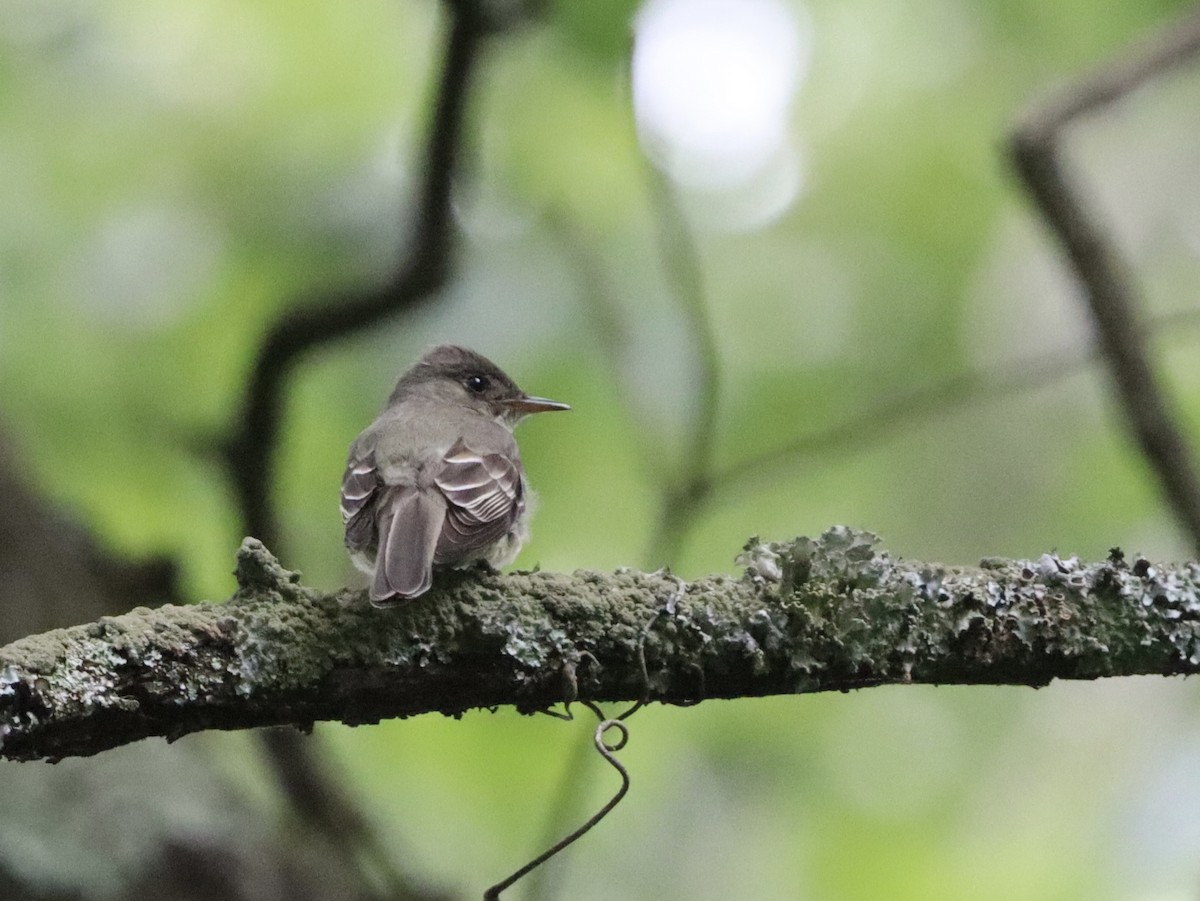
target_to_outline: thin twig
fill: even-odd
[[[685,316],[696,355],[697,381],[694,417],[688,459],[684,462],[687,480],[701,479],[711,469],[715,444],[720,388],[720,356],[709,308],[706,300],[699,254],[676,195],[664,176],[654,170],[648,175],[660,238],[662,257],[677,300]]]
[[[622,785],[610,800],[581,826],[504,880],[490,887],[484,894],[484,901],[496,901],[502,892],[529,873],[573,843],[593,828],[623,799],[630,787],[630,778],[627,770],[614,755],[628,743],[629,729],[621,719],[605,719],[596,728],[593,739],[596,750],[621,776]],[[609,729],[618,729],[621,738],[611,746],[605,742],[604,735]]]
[[[1017,362],[1007,362],[983,369],[961,372],[929,385],[913,389],[901,396],[886,399],[826,429],[802,436],[780,447],[746,459],[714,473],[711,493],[703,499],[709,503],[738,495],[754,483],[777,480],[780,470],[794,465],[805,458],[835,451],[844,452],[866,447],[888,434],[904,428],[925,425],[932,419],[989,399],[999,399],[1046,387],[1069,377],[1102,360],[1099,350],[1076,354],[1057,349]],[[1148,325],[1146,333],[1168,332],[1200,325],[1200,310],[1187,310],[1155,317]]]
[[[1076,354],[1064,349],[1054,349],[1034,357],[954,374],[940,381],[910,388],[902,394],[887,398],[827,428],[800,436],[777,447],[712,470],[705,479],[694,482],[689,493],[677,492],[664,507],[649,562],[675,559],[689,532],[707,507],[741,496],[756,486],[776,483],[781,472],[806,459],[835,451],[852,452],[905,427],[916,427],[981,400],[1007,397],[1049,386],[1076,373],[1102,358],[1099,352]],[[586,303],[596,321],[602,351],[617,383],[621,383],[622,361],[628,352],[627,328],[603,266],[568,221],[553,216],[554,232],[579,275]],[[1145,326],[1144,334],[1173,336],[1179,330],[1195,328],[1200,317],[1200,310],[1184,310],[1154,317]],[[663,468],[654,465],[649,451],[643,453],[648,478],[659,478]],[[635,404],[627,397],[625,407],[632,409]]]
[[[652,428],[636,429],[647,479],[662,482],[659,518],[645,555],[647,565],[656,566],[674,559],[697,502],[701,502],[711,489],[720,395],[721,373],[719,349],[703,286],[699,255],[676,198],[661,174],[650,170],[646,176],[655,213],[662,258],[676,299],[683,313],[696,358],[696,390],[693,396],[694,409],[681,464],[663,464],[661,444],[655,441]],[[595,253],[566,218],[556,213],[547,216],[559,241],[579,274],[586,308],[592,319],[600,350],[628,410],[635,413],[637,406],[626,387],[625,364],[631,348],[631,328],[624,318],[615,291]]]
[[[684,314],[696,356],[697,376],[691,432],[678,481],[665,487],[661,503],[660,518],[646,555],[648,565],[663,565],[673,561],[696,499],[705,495],[710,487],[714,463],[721,380],[720,353],[704,290],[698,252],[676,197],[664,176],[648,169],[648,178],[658,226],[663,259],[678,302]]]
[[[576,817],[586,779],[585,763],[594,743],[589,736],[586,741],[581,740],[573,746],[561,779],[554,793],[554,799],[545,816],[545,824],[541,830],[544,841],[538,843],[548,845],[566,830],[568,822]],[[524,885],[526,901],[541,901],[561,897],[562,893],[557,886],[563,875],[561,867],[536,870]]]
[[[1010,136],[1010,154],[1024,185],[1060,242],[1085,293],[1100,346],[1109,367],[1116,394],[1134,438],[1158,478],[1165,499],[1195,548],[1200,552],[1200,483],[1194,459],[1173,404],[1154,373],[1138,328],[1140,304],[1133,281],[1112,238],[1064,168],[1060,156],[1062,133],[1075,119],[1128,94],[1148,80],[1170,70],[1200,53],[1200,14],[1193,13],[1135,46],[1129,53],[1079,80],[1025,114]]]
[[[557,240],[564,254],[577,276],[584,311],[590,320],[590,333],[608,370],[610,381],[624,411],[637,421],[632,438],[637,444],[637,458],[643,469],[645,479],[652,483],[666,480],[669,468],[661,453],[661,444],[657,441],[653,425],[644,414],[630,385],[627,367],[633,355],[633,326],[625,315],[617,290],[594,244],[569,217],[559,210],[551,210],[545,217],[553,238]]]
[[[781,474],[807,459],[836,452],[846,454],[864,450],[898,430],[923,426],[931,420],[988,399],[999,399],[1046,387],[1076,374],[1103,357],[1098,351],[1072,355],[1063,350],[1053,350],[1019,362],[1009,362],[978,370],[961,372],[925,386],[916,387],[899,396],[884,399],[826,428],[799,437],[777,447],[714,470],[704,492],[693,496],[682,515],[683,523],[676,540],[682,542],[705,508],[745,496],[758,486],[777,485]],[[1147,326],[1146,333],[1171,333],[1200,324],[1200,310],[1187,310],[1155,317]]]

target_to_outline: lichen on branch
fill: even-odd
[[[777,543],[750,540],[739,559],[745,572],[685,582],[667,572],[445,573],[426,597],[385,611],[368,605],[363,591],[320,592],[305,586],[258,542],[247,538],[238,554],[238,590],[227,603],[138,609],[89,624],[35,635],[0,648],[0,757],[26,760],[88,755],[150,736],[174,738],[203,729],[234,729],[286,724],[308,729],[318,719],[360,724],[436,711],[455,716],[473,708],[511,705],[526,713],[575,699],[691,703],[706,699],[849,689],[891,683],[1046,684],[1050,679],[1200,672],[1200,565],[1129,562],[1116,550],[1098,564],[1047,554],[1035,561],[988,559],[975,569],[893,559],[871,534],[837,526],[820,537]]]

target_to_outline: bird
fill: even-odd
[[[351,444],[342,483],[340,508],[345,531],[345,543],[356,566],[370,576],[369,599],[374,606],[389,607],[418,597],[430,589],[435,569],[468,567],[480,560],[497,569],[513,561],[529,535],[530,493],[513,430],[519,421],[531,413],[571,409],[567,404],[526,394],[504,371],[481,354],[461,346],[446,344],[432,347],[399,378],[382,412]]]

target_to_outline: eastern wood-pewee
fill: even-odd
[[[525,414],[570,408],[565,404],[525,394],[500,368],[472,350],[451,345],[433,347],[399,379],[382,413],[351,445],[341,491],[341,512],[345,527],[345,542],[357,567],[373,576],[369,597],[376,606],[388,606],[420,595],[430,588],[434,567],[464,567],[480,559],[497,568],[512,561],[528,536],[528,489],[513,430]]]

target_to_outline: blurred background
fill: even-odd
[[[424,346],[446,340],[479,348],[529,391],[572,403],[574,412],[525,424],[521,452],[540,499],[533,536],[516,565],[556,570],[668,565],[683,577],[727,571],[748,535],[782,539],[844,523],[878,532],[894,555],[969,566],[984,556],[1103,555],[1114,545],[1158,559],[1189,555],[1110,398],[1077,289],[1002,159],[1012,119],[1049,87],[1097,65],[1183,9],[1181,2],[1078,3],[842,0],[562,0],[487,42],[471,94],[454,213],[461,244],[447,288],[432,303],[303,356],[289,384],[274,492],[283,531],[274,550],[316,587],[359,584],[344,552],[336,499],[347,447]],[[120,559],[160,561],[183,599],[225,599],[242,528],[215,445],[230,429],[262,335],[287,308],[385,277],[407,240],[447,14],[434,0],[156,4],[142,0],[0,0],[0,443],[25,501]],[[1193,684],[1150,678],[1029,689],[916,687],[644,709],[630,723],[631,794],[594,833],[504,897],[596,899],[1198,899],[1200,894],[1200,702]],[[498,712],[347,728],[319,723],[311,743],[379,842],[372,862],[278,864],[318,842],[279,797],[254,736],[234,734],[145,743],[90,760],[1,766],[0,885],[12,898],[475,897],[581,821],[616,789],[616,777],[589,749],[592,725]],[[1200,63],[1160,80],[1070,131],[1069,160],[1125,250],[1148,303],[1154,357],[1194,436],[1200,434]],[[37,543],[0,561],[14,594],[8,622],[64,583]],[[696,427],[712,413],[714,491],[664,524],[664,500],[696,467]],[[28,533],[11,488],[0,518]]]

